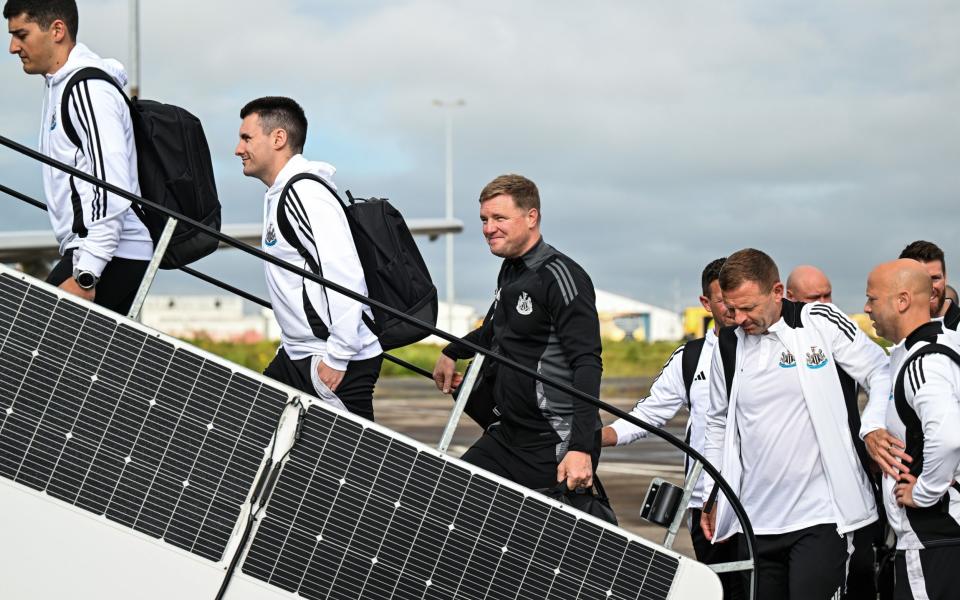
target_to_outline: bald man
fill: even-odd
[[[891,367],[896,376],[893,391],[893,407],[887,411],[887,429],[891,434],[906,440],[905,451],[900,453],[908,469],[897,478],[885,476],[883,483],[884,501],[888,520],[897,537],[894,598],[898,600],[917,599],[943,600],[960,598],[960,485],[956,482],[960,474],[960,349],[944,331],[943,321],[930,319],[930,302],[933,286],[926,268],[914,260],[903,259],[879,265],[868,277],[865,311],[873,321],[878,334],[896,344],[891,351]]]
[[[786,295],[789,300],[805,303],[819,302],[826,303],[832,303],[832,287],[828,278],[819,268],[808,265],[802,265],[795,268],[787,278]]]
[[[884,536],[882,521],[877,521],[854,531],[853,542],[854,551],[849,560],[844,600],[875,600],[877,595],[875,579],[875,544],[881,542]],[[832,285],[825,273],[817,267],[809,265],[802,265],[793,269],[787,280],[786,296],[790,300],[802,303],[832,303]],[[858,401],[858,386],[856,380],[838,366],[837,371],[847,405],[848,425],[851,430],[855,448],[867,476],[873,485],[878,507],[880,503],[879,488],[871,470],[872,464],[865,444],[858,435],[861,428],[861,422]]]

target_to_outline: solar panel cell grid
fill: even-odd
[[[666,599],[679,562],[545,501],[468,470],[456,462],[417,449],[413,445],[324,410],[308,410],[299,441],[291,451],[241,569],[246,574],[306,598],[538,599],[549,598]]]
[[[142,330],[6,273],[0,275],[0,475],[183,549],[212,560],[221,559],[287,398],[285,393]]]
[[[222,560],[287,402],[287,391],[113,315],[103,313],[1,269],[0,274],[0,476],[207,559]],[[422,448],[401,437],[363,425],[356,419],[314,406],[305,415],[299,438],[283,467],[244,560],[241,570],[251,577],[309,599],[568,599],[665,599],[670,592],[679,560],[558,507],[540,495],[526,493]]]

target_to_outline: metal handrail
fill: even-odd
[[[376,308],[449,342],[457,344],[573,397],[586,402],[661,438],[700,463],[723,493],[737,517],[743,530],[751,562],[755,565],[756,541],[752,526],[739,499],[719,471],[696,450],[672,434],[637,418],[617,407],[603,401],[562,382],[555,381],[520,363],[484,348],[468,340],[460,338],[381,302],[358,293],[323,277],[279,259],[259,249],[239,241],[217,230],[150,200],[145,199],[64,163],[58,161],[8,138],[0,134],[0,144],[32,159],[50,166],[126,199],[176,219],[224,243],[368,306]],[[751,596],[755,598],[757,581],[755,567],[751,572]]]

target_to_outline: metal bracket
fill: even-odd
[[[136,295],[127,317],[134,320],[140,321],[140,316],[143,305],[158,271],[163,257],[175,230],[177,224],[177,220],[171,217],[167,221],[160,238],[156,244],[155,250]]]
[[[437,447],[440,452],[446,453],[452,440],[455,431],[480,372],[485,356],[479,353],[476,353],[467,371],[461,384],[458,396],[442,434],[441,439]]]
[[[724,563],[706,565],[717,573],[721,573],[743,571],[752,570],[754,567],[754,561],[750,560],[744,560],[742,561],[730,562]]]
[[[675,539],[687,510],[686,510],[696,484],[700,477],[703,469],[702,464],[698,461],[694,461],[693,465],[688,474],[685,483],[684,490],[679,507],[664,539],[663,545],[668,549],[672,548]],[[698,524],[693,525],[698,526]]]

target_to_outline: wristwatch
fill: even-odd
[[[80,288],[86,290],[94,289],[100,279],[90,271],[82,271],[78,269],[74,269],[73,276]]]

